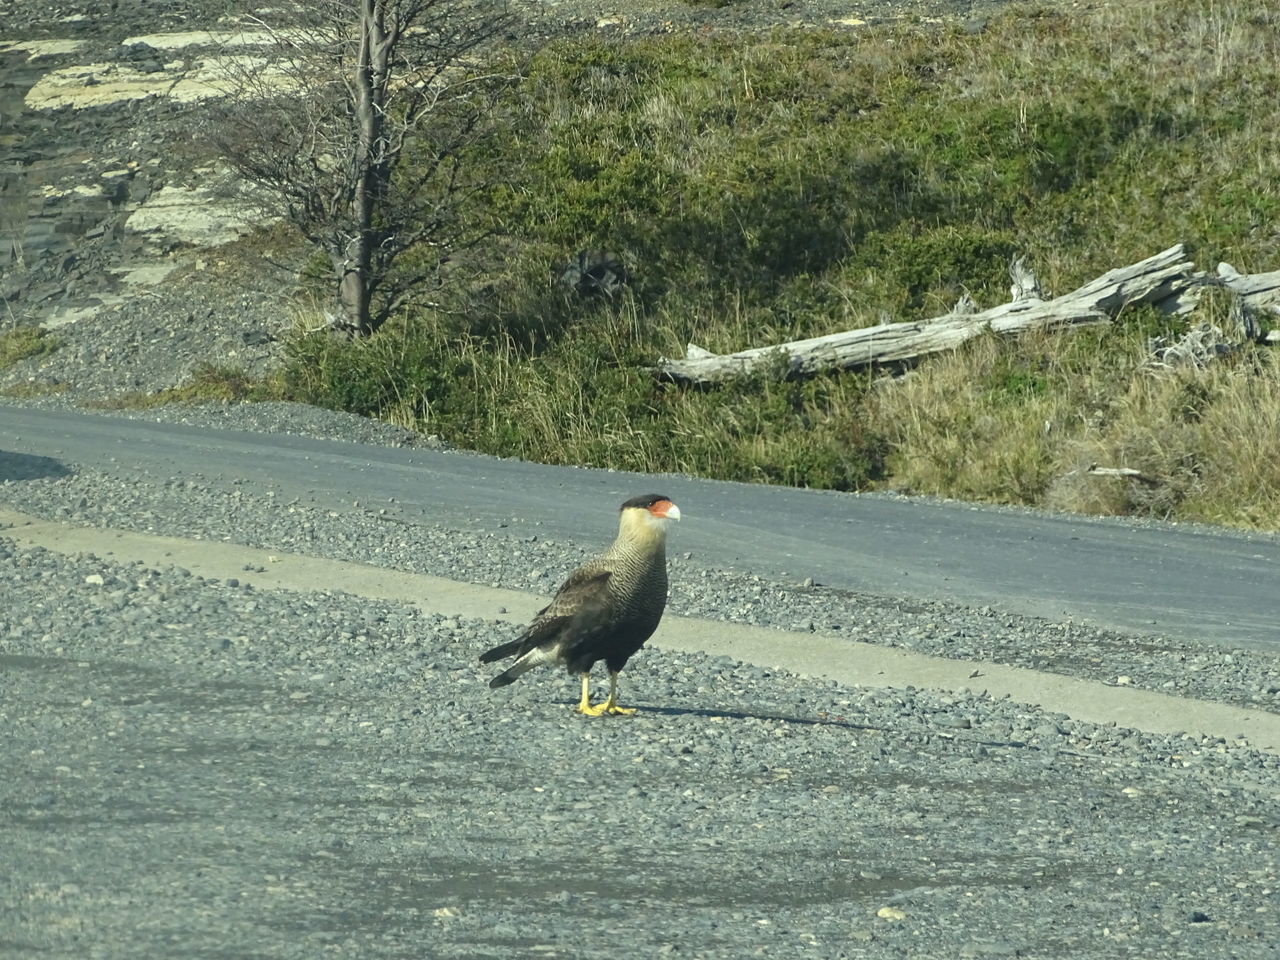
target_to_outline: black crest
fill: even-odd
[[[624,510],[630,508],[643,508],[648,509],[658,502],[671,500],[668,496],[656,494],[646,494],[631,498],[622,504],[620,509]]]

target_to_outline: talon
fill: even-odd
[[[637,713],[637,708],[624,708],[606,701],[594,706],[587,704],[578,704],[576,712],[589,716],[596,717],[610,715],[632,716]]]
[[[599,707],[592,707],[590,702],[589,681],[589,674],[586,672],[582,672],[582,686],[580,702],[576,708],[576,712],[586,715],[593,716],[599,716],[604,706],[603,704]]]

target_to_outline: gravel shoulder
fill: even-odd
[[[936,657],[842,637],[667,615],[662,623],[661,650],[727,656],[758,667],[798,674],[821,686],[824,679],[847,685],[900,688],[923,687],[936,691],[1011,700],[1093,723],[1119,725],[1148,733],[1185,734],[1228,740],[1280,756],[1280,714],[1141,690],[1129,685],[1104,684],[1030,669]],[[117,562],[146,566],[177,565],[205,579],[230,580],[253,589],[308,591],[316,584],[341,584],[345,594],[411,605],[423,613],[490,621],[514,629],[531,620],[549,599],[548,594],[495,588],[343,561],[249,548],[239,544],[141,534],[112,528],[83,527],[41,520],[0,508],[0,529],[7,529],[19,548],[41,547],[62,554],[105,554]]]
[[[18,549],[0,539],[0,588],[7,616],[0,657],[5,683],[0,811],[9,852],[0,888],[1,942],[16,955],[138,957],[201,953],[307,958],[322,950],[381,956],[582,956],[622,944],[636,956],[920,957],[1051,956],[1270,957],[1280,934],[1274,885],[1278,862],[1275,758],[1212,739],[1145,736],[1032,711],[1006,700],[829,685],[702,655],[648,650],[627,670],[627,690],[642,712],[627,722],[573,716],[574,681],[548,673],[494,695],[474,656],[510,628],[332,592],[264,592],[180,570]]]

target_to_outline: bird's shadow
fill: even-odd
[[[841,715],[823,714],[816,717],[800,717],[791,714],[676,706],[655,706],[635,705],[636,718],[647,716],[661,717],[697,716],[711,719],[718,718],[741,720],[751,719],[782,722],[807,726],[833,726],[866,731],[883,729],[872,725],[855,723]]]
[[[777,713],[676,706],[654,706],[636,705],[636,718],[647,716],[660,717],[698,716],[711,719],[718,718],[737,720],[756,719],[814,727],[835,727],[861,731],[885,733],[891,728],[852,721],[841,715],[820,711],[818,716],[802,717],[784,713]],[[965,732],[974,733],[978,732],[927,727],[898,731],[918,736],[922,735],[967,742],[977,746],[1001,749],[1019,749],[1045,753],[1043,746],[1016,739],[987,739],[980,736],[965,736]],[[1074,751],[1058,749],[1053,752],[1074,756],[1082,756]]]

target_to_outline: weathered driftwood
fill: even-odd
[[[1176,338],[1158,338],[1151,343],[1156,366],[1184,366],[1190,363],[1201,367],[1209,361],[1236,351],[1248,341],[1280,345],[1280,271],[1248,275],[1239,273],[1231,264],[1219,262],[1214,275],[1196,274],[1191,285],[1157,306],[1174,314],[1186,313],[1196,306],[1206,291],[1223,288],[1232,294],[1229,313],[1221,327],[1203,321]]]
[[[1246,312],[1258,316],[1269,316],[1280,322],[1280,271],[1255,274],[1242,274],[1225,261],[1217,265],[1215,277],[1204,277],[1204,287],[1225,287],[1237,296],[1242,307]],[[1201,292],[1197,288],[1195,296]]]
[[[1113,270],[1060,297],[1043,301],[1038,280],[1019,257],[1011,265],[1013,301],[988,310],[975,312],[966,297],[951,314],[920,322],[886,324],[718,356],[690,343],[684,359],[661,359],[654,371],[660,379],[710,386],[757,370],[781,364],[790,375],[899,362],[954,348],[987,330],[1000,334],[1110,322],[1126,305],[1150,303],[1172,313],[1191,311],[1207,285],[1226,286],[1258,310],[1280,303],[1280,273],[1243,276],[1222,264],[1216,278],[1194,271],[1181,243],[1141,262]]]
[[[1089,467],[1086,473],[1095,476],[1105,476],[1131,478],[1152,486],[1158,486],[1160,482],[1137,469],[1125,467],[1103,467],[1095,464]]]
[[[1272,343],[1280,343],[1280,271],[1248,275],[1239,273],[1232,265],[1222,262],[1218,264],[1216,282],[1226,287],[1236,295],[1234,305],[1238,306],[1247,336],[1251,339]]]

